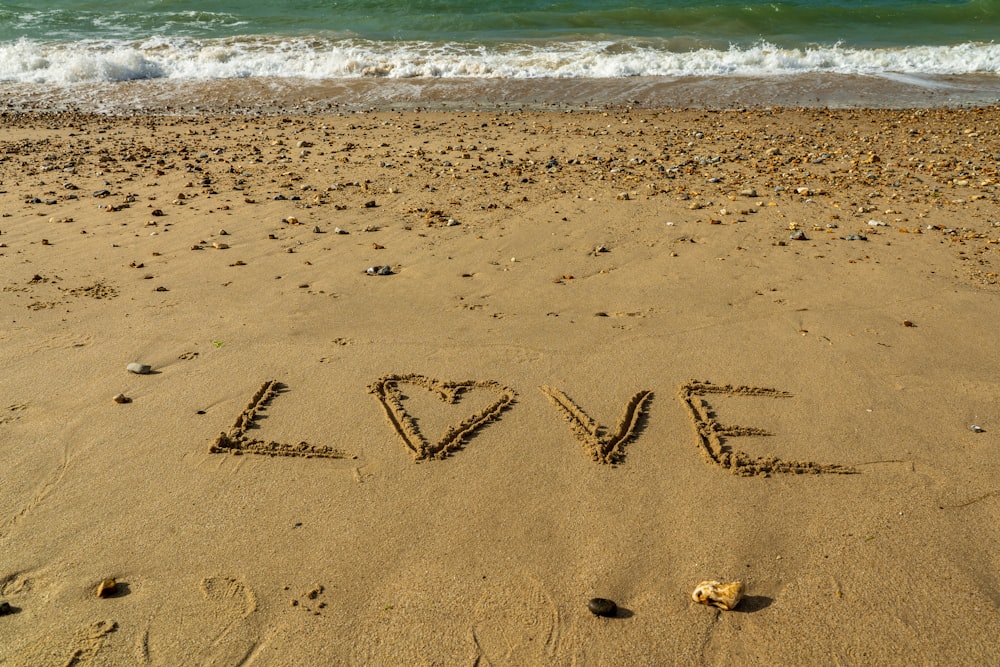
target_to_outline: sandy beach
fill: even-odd
[[[980,665],[1000,663],[1000,353],[1000,108],[671,110],[623,106],[599,109],[102,116],[79,113],[4,113],[0,124],[0,606],[0,665]],[[691,591],[703,580],[742,581],[746,596],[731,612],[694,603]],[[596,617],[586,604],[594,596],[617,602],[615,617]],[[102,598],[97,587],[111,577],[116,587]]]

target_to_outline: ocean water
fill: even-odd
[[[1000,0],[608,0],[222,0],[0,0],[0,89],[12,102],[21,92],[42,90],[66,96],[90,86],[129,82],[197,83],[253,80],[257,82],[383,80],[414,82],[472,80],[512,81],[620,81],[629,78],[760,78],[829,75],[883,78],[931,89],[952,87],[963,77],[973,77],[977,88],[1000,88]]]

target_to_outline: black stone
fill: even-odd
[[[588,608],[595,616],[610,617],[614,617],[617,612],[617,606],[615,602],[611,600],[602,598],[592,598],[588,603]]]
[[[14,612],[14,608],[7,602],[0,602],[0,616],[11,614]]]

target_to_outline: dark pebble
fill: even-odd
[[[614,601],[602,598],[592,598],[588,603],[588,608],[595,616],[610,617],[616,616],[617,611],[617,606]]]
[[[2,616],[14,613],[13,607],[7,602],[0,602],[0,616]]]

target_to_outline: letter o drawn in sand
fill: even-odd
[[[368,386],[368,391],[379,400],[392,427],[411,451],[416,461],[427,459],[442,459],[462,447],[462,442],[487,423],[499,418],[500,414],[512,403],[516,395],[514,390],[497,382],[484,380],[454,381],[442,381],[415,374],[384,376]],[[450,404],[456,404],[464,393],[474,390],[483,389],[494,392],[499,397],[486,407],[447,429],[435,443],[430,443],[418,428],[416,421],[403,407],[399,384],[407,384],[417,386],[436,394],[441,401]]]

